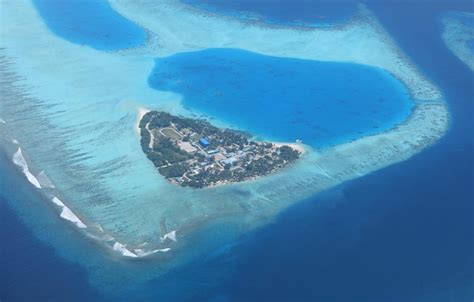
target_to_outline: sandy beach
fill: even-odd
[[[152,111],[144,107],[139,107],[137,110],[137,117],[136,122],[134,126],[136,132],[139,137],[140,135],[140,131],[139,124],[144,115],[150,111]]]
[[[276,142],[270,142],[273,144],[278,147],[284,146],[285,145],[290,147],[295,150],[296,150],[302,154],[305,154],[307,151],[308,153],[308,147],[305,147],[305,145],[301,143],[296,143]]]
[[[285,146],[283,145],[289,146],[294,149],[298,151],[302,154],[304,154],[308,151],[308,147],[301,143],[279,142],[277,142],[271,141],[271,143],[278,147]],[[151,111],[151,110],[145,107],[138,107],[137,112],[137,118],[134,127],[136,132],[140,137],[140,131],[139,124],[141,120],[145,114]]]

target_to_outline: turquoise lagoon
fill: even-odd
[[[405,121],[414,105],[407,90],[397,79],[381,69],[350,63],[326,62],[274,57],[236,49],[208,49],[202,51],[182,53],[167,57],[156,59],[154,69],[149,79],[150,86],[158,90],[171,91],[183,96],[183,105],[237,128],[247,131],[261,138],[290,142],[300,138],[306,144],[320,148],[357,139],[362,136],[369,135],[388,130]]]

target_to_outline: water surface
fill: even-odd
[[[115,50],[138,46],[146,41],[147,35],[143,29],[134,23],[126,19],[111,8],[106,0],[70,0],[66,1],[56,0],[33,0],[33,3],[49,29],[59,36],[74,43],[86,45],[101,50]]]
[[[381,69],[349,63],[324,62],[266,56],[246,51],[234,49],[209,49],[203,51],[183,53],[164,58],[157,58],[155,67],[149,79],[150,86],[156,89],[176,92],[184,96],[184,105],[192,108],[261,137],[283,141],[294,141],[300,138],[304,143],[317,147],[323,147],[353,140],[365,135],[373,134],[393,128],[397,124],[403,122],[409,116],[413,104],[405,87],[397,80]]]
[[[347,21],[357,11],[357,2],[352,0],[339,0],[335,1],[325,0],[321,1],[299,0],[291,3],[292,8],[288,10],[288,0],[257,1],[247,0],[232,1],[227,0],[223,1],[219,0],[182,0],[183,2],[192,6],[212,12],[250,19],[258,19],[270,23],[275,23],[291,25],[309,25],[325,27]]]

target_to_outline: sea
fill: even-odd
[[[356,179],[297,203],[282,212],[275,220],[224,245],[209,255],[172,268],[165,273],[138,284],[134,281],[160,268],[151,260],[129,262],[108,257],[93,243],[80,236],[42,202],[38,194],[6,156],[0,153],[0,258],[0,301],[262,301],[449,302],[473,301],[474,294],[474,73],[451,53],[442,40],[440,16],[449,11],[474,11],[472,1],[398,1],[366,0],[366,4],[401,48],[421,71],[440,88],[447,101],[450,112],[450,129],[440,141],[410,159]],[[233,78],[221,79],[226,70],[216,70],[212,79],[226,81],[215,85],[225,87],[222,91],[207,90],[194,95],[200,79],[191,73],[181,84],[173,80],[173,72],[183,72],[175,57],[156,59],[156,66],[169,67],[170,81],[158,82],[153,78],[161,69],[152,71],[148,82],[153,88],[183,92],[185,105],[211,115],[227,116],[230,123],[244,124],[261,136],[285,140],[296,138],[288,126],[296,120],[322,127],[318,137],[304,136],[315,148],[336,143],[324,130],[333,129],[334,119],[323,125],[317,123],[329,109],[323,107],[321,115],[307,116],[302,103],[299,111],[284,111],[291,117],[279,126],[252,124],[256,119],[244,110],[234,121],[230,110],[211,111],[217,104],[208,104],[205,96],[209,93],[222,94],[223,105],[235,106],[236,97],[250,96],[251,90],[232,86]],[[193,5],[219,13],[237,16],[242,12],[255,14],[271,23],[291,24],[296,21],[316,25],[350,19],[356,2],[346,1],[330,5],[328,1],[298,1],[266,0],[262,1],[186,1]],[[361,73],[374,79],[359,93],[371,96],[377,89],[388,90],[397,98],[364,98],[365,113],[373,114],[370,119],[357,119],[345,140],[353,139],[360,132],[373,131],[374,127],[392,127],[410,112],[410,97],[402,86],[389,85],[378,70],[349,64],[327,66],[328,81],[338,78],[341,73]],[[225,52],[212,50],[178,55],[199,64],[202,56],[213,55],[222,60],[238,57],[244,69],[258,63],[257,74],[266,72],[264,63],[276,59],[234,50]],[[288,73],[288,67],[304,63],[297,60],[279,59],[274,75],[281,93],[293,85],[309,90],[305,79],[309,71],[298,71],[290,83],[277,78],[278,73]],[[136,41],[124,41],[118,36],[106,42],[91,37],[86,30],[85,37],[74,41],[105,50],[129,47],[128,43],[140,43],[141,31],[135,32]],[[120,291],[120,296],[100,291],[114,275],[120,276],[123,288],[132,283],[132,289]],[[357,116],[350,104],[336,101],[335,114],[341,119]],[[348,101],[336,88],[317,92],[341,101]],[[57,249],[59,241],[61,248],[82,261],[66,260]],[[36,0],[36,6],[55,5],[54,0]],[[90,278],[99,267],[105,278]],[[258,106],[268,108],[268,100],[262,99]],[[385,107],[381,112],[370,112],[381,104]],[[137,30],[133,24],[123,23],[130,31]],[[394,106],[401,98],[407,106]],[[295,102],[299,103],[304,95],[295,95]],[[286,108],[275,108],[275,119],[280,112]],[[113,13],[103,13],[113,19]],[[300,120],[290,116],[299,114]],[[256,79],[242,79],[251,82]]]

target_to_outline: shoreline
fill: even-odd
[[[138,107],[137,110],[137,116],[136,121],[134,127],[134,129],[137,135],[140,136],[140,130],[139,125],[141,120],[145,114],[151,111],[151,110],[145,107]]]
[[[308,148],[305,148],[305,144],[304,146],[303,143],[297,143],[295,142],[291,143],[279,142],[269,141],[269,142],[278,147],[284,146],[288,146],[297,151],[301,153],[299,154],[302,155],[308,152]]]
[[[304,143],[290,142],[271,141],[271,140],[267,142],[269,142],[273,144],[278,147],[280,147],[284,145],[289,146],[295,150],[299,151],[301,155],[302,155],[308,152],[309,147],[303,144]],[[140,122],[144,115],[153,110],[141,106],[137,108],[136,113],[136,117],[137,115],[136,121],[134,125],[135,132],[140,136],[140,130],[139,126]]]

